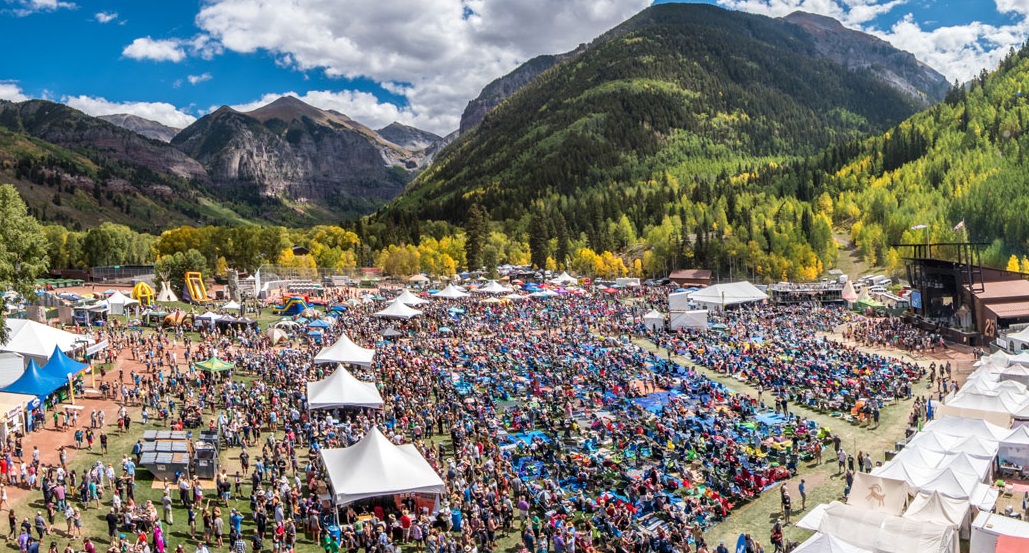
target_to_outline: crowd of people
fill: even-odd
[[[855,321],[847,325],[843,333],[845,339],[852,340],[869,347],[884,347],[904,350],[914,353],[933,353],[944,348],[945,341],[942,335],[914,327],[898,317],[883,317]]]
[[[293,551],[299,538],[318,542],[329,551],[392,553],[402,547],[435,553],[489,553],[503,537],[517,535],[524,553],[594,551],[685,553],[717,550],[705,541],[705,531],[745,502],[793,475],[802,456],[819,458],[832,436],[789,409],[790,402],[826,409],[850,407],[858,398],[903,396],[920,374],[918,367],[861,352],[816,334],[851,321],[843,311],[825,308],[747,307],[721,315],[716,330],[658,333],[645,331],[641,316],[663,296],[652,293],[631,298],[587,293],[520,302],[431,301],[416,322],[396,323],[369,317],[383,305],[373,301],[352,302],[321,335],[325,346],[342,334],[377,351],[372,368],[351,368],[356,377],[375,382],[385,402],[384,409],[308,410],[305,383],[326,378],[335,368],[311,362],[319,347],[301,332],[277,348],[256,328],[205,329],[193,334],[177,328],[148,331],[124,327],[105,330],[114,360],[104,392],[122,405],[112,420],[91,416],[90,434],[106,437],[108,423],[131,433],[136,411],[144,424],[217,432],[231,462],[216,477],[213,491],[185,474],[165,484],[160,502],[134,500],[138,453],[75,473],[62,462],[48,465],[36,458],[34,488],[44,492],[46,536],[68,504],[106,511],[112,553],[232,547],[233,551]],[[317,451],[354,445],[374,427],[395,443],[412,443],[445,481],[448,492],[435,509],[408,498],[352,504],[337,510],[325,501],[327,472]],[[646,337],[664,349],[767,390],[776,398],[774,410],[762,398],[738,393],[636,344]],[[167,535],[174,509],[185,509],[189,540],[179,544]],[[214,356],[230,362],[236,368],[221,374],[198,370],[194,362]],[[402,336],[385,341],[380,332],[387,326],[398,326]],[[36,553],[39,539],[19,540],[23,552]],[[118,354],[141,367],[127,372],[117,362]],[[71,537],[83,513],[74,511],[68,521]]]

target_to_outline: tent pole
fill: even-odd
[[[74,380],[74,375],[68,375],[69,393],[70,401],[72,405],[75,405]]]

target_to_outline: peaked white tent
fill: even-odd
[[[311,410],[349,407],[372,408],[379,409],[383,408],[384,402],[375,384],[359,380],[343,367],[340,367],[327,378],[320,381],[307,383],[307,408]]]
[[[563,272],[557,277],[553,278],[549,280],[550,283],[562,285],[575,284],[579,281],[574,277],[570,276],[567,272]]]
[[[897,515],[902,513],[907,502],[909,495],[912,491],[907,482],[901,479],[895,479],[858,472],[854,474],[853,491],[848,497],[847,504],[861,507],[867,509]]]
[[[834,502],[825,508],[814,530],[834,536],[839,540],[860,548],[879,553],[956,553],[959,549],[959,539],[957,529],[951,525],[941,524],[929,521],[921,521],[864,509],[860,507]],[[808,526],[806,517],[797,524],[802,528]]]
[[[999,442],[998,458],[1002,465],[1007,464],[1021,467],[1025,467],[1029,466],[1029,426],[1019,425],[1011,433]]]
[[[971,511],[968,501],[950,498],[934,492],[930,494],[920,493],[913,499],[904,514],[905,518],[921,521],[925,521],[954,526],[967,536],[970,529],[971,517]]]
[[[230,310],[237,310],[241,308],[241,305],[237,302],[233,300],[232,300],[222,306],[223,309]]]
[[[168,281],[162,281],[160,291],[157,296],[155,301],[161,303],[166,303],[179,301],[177,297],[174,293]]]
[[[433,294],[433,297],[444,299],[460,299],[469,297],[469,294],[461,290],[452,284],[449,284],[447,287],[440,291]]]
[[[944,417],[933,420],[923,427],[923,431],[933,431],[946,435],[963,437],[978,436],[998,440],[1010,433],[1010,429],[1004,428],[987,422],[983,420],[961,417]]]
[[[416,296],[409,290],[405,289],[394,301],[398,301],[408,306],[416,306],[428,303],[428,301],[420,298]]]
[[[512,289],[505,287],[494,280],[490,280],[486,285],[474,291],[478,293],[499,294],[504,294],[512,292]]]
[[[321,350],[314,358],[314,364],[337,363],[352,364],[366,367],[371,366],[375,353],[375,349],[365,348],[360,346],[355,343],[344,333],[332,345]]]
[[[327,471],[333,499],[336,505],[345,505],[364,499],[404,493],[446,494],[445,483],[412,444],[398,446],[393,444],[375,427],[361,440],[349,448],[323,449],[320,454]]]
[[[709,309],[720,310],[730,306],[759,302],[767,300],[768,296],[749,282],[744,281],[733,283],[713,285],[695,292],[689,296],[689,300]]]
[[[1020,353],[1022,350],[1029,349],[1029,326],[1015,333],[1008,334],[1001,339],[1002,344],[1001,348],[1005,346],[1013,352]]]
[[[84,335],[68,332],[26,319],[16,319],[6,318],[6,326],[9,332],[9,341],[5,344],[0,344],[0,351],[14,352],[35,360],[41,366],[47,363],[56,346],[62,351],[67,352],[81,346],[95,343],[95,340]]]
[[[125,308],[134,305],[139,305],[139,301],[126,296],[119,291],[117,291],[106,299],[109,306],[111,315],[121,315],[125,313]]]
[[[793,553],[873,553],[869,550],[865,549],[847,543],[831,535],[817,532],[806,541],[793,550]]]
[[[411,308],[399,301],[393,301],[384,309],[372,315],[379,318],[407,320],[422,314],[422,312]]]
[[[924,431],[917,434],[908,442],[907,447],[918,447],[930,451],[964,453],[975,457],[991,459],[997,455],[998,442],[978,436],[952,436],[930,431]]]
[[[643,316],[643,325],[649,330],[660,330],[664,328],[665,322],[665,315],[655,309],[654,309]]]

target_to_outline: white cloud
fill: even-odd
[[[56,0],[14,0],[15,8],[11,11],[18,16],[26,16],[40,12],[51,12],[60,9],[77,9],[78,7],[75,3]]]
[[[14,102],[21,102],[29,99],[29,97],[24,94],[20,87],[16,83],[0,81],[0,100],[8,100]]]
[[[354,0],[342,11],[335,0],[301,0],[255,3],[249,0],[208,0],[196,18],[197,25],[229,50],[246,53],[269,51],[278,63],[300,70],[323,69],[328,76],[363,77],[402,88],[408,106],[396,112],[408,118],[406,122],[442,134],[457,128],[461,108],[487,84],[535,55],[567,51],[590,40],[648,6],[652,0],[458,0]],[[370,113],[385,112],[389,108],[375,108]],[[336,93],[356,99],[351,92]],[[361,121],[357,111],[350,114]],[[367,102],[355,102],[367,108]]]
[[[996,6],[999,13],[1016,13],[1024,16],[1029,14],[1029,0],[996,0]]]
[[[372,94],[365,91],[310,91],[304,94],[299,94],[295,92],[269,93],[254,101],[230,106],[237,111],[248,112],[270,103],[283,96],[293,96],[313,106],[326,110],[335,110],[373,129],[381,128],[395,121],[399,121],[406,124],[413,124],[418,117],[408,108],[402,108],[387,102],[381,102]],[[213,106],[209,111],[214,111],[219,106]]]
[[[176,62],[182,61],[186,57],[186,53],[182,48],[180,40],[174,39],[160,39],[156,40],[149,37],[137,38],[129,45],[124,48],[122,54],[126,57],[139,60],[167,61]]]
[[[187,79],[190,84],[195,85],[210,80],[214,77],[209,73],[205,72],[205,73],[198,75],[188,75]]]
[[[919,59],[945,75],[950,80],[967,81],[985,68],[992,71],[1012,46],[1016,48],[1025,40],[1027,31],[1023,25],[993,26],[978,22],[960,26],[942,27],[926,31],[911,15],[907,15],[887,32],[872,30],[870,32],[888,41],[896,47],[911,52]]]
[[[61,102],[94,116],[126,113],[156,121],[175,128],[184,128],[195,121],[196,117],[182,111],[171,104],[162,102],[113,102],[101,97],[81,96],[66,96],[62,98]]]
[[[729,9],[765,15],[772,17],[781,17],[797,11],[801,11],[828,16],[838,20],[846,26],[851,27],[869,22],[881,15],[888,13],[898,6],[904,4],[907,0],[718,0],[718,4]]]
[[[117,19],[119,14],[116,12],[99,12],[95,14],[95,18],[99,23],[104,24],[108,23]]]

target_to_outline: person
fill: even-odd
[[[725,545],[724,541],[720,541],[715,551],[715,553],[729,553],[728,549]]]
[[[782,524],[777,520],[770,534],[770,540],[775,548],[775,553],[784,553],[783,544],[783,529]]]
[[[96,548],[89,537],[85,537],[83,543],[83,553],[96,553]]]
[[[791,523],[792,499],[788,491],[784,492],[782,500],[785,524],[790,525]]]
[[[170,525],[173,524],[173,515],[172,500],[170,496],[170,492],[166,489],[163,494],[162,500],[162,504],[164,515],[164,519],[166,523]]]
[[[105,517],[108,527],[108,533],[110,538],[112,538],[112,543],[117,531],[117,527],[119,519],[118,515],[116,513],[115,508],[112,507],[109,512]]]
[[[842,474],[846,466],[847,455],[844,449],[838,447],[837,451],[838,469],[837,474]]]
[[[798,488],[799,493],[802,500],[802,511],[806,509],[806,483],[805,479],[801,479]]]
[[[247,545],[245,541],[240,533],[236,533],[234,542],[232,547],[233,553],[247,553]]]

